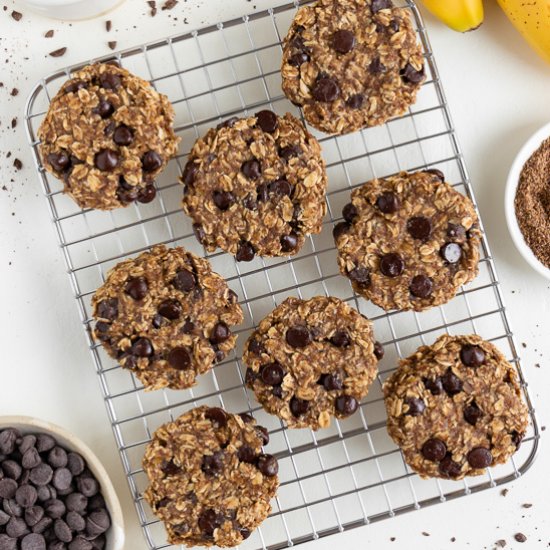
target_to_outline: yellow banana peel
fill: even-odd
[[[500,6],[510,20],[536,52],[544,59],[550,63],[550,0],[497,0]]]
[[[466,32],[477,29],[483,23],[484,17],[483,0],[422,0],[423,4],[433,15],[437,17],[453,30],[461,32]]]

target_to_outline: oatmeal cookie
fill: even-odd
[[[113,64],[95,64],[83,68],[64,84],[51,103],[49,110],[38,132],[43,166],[64,183],[64,192],[70,195],[80,207],[107,210],[127,206],[135,200],[146,204],[155,198],[156,192],[153,181],[176,153],[179,141],[173,130],[174,111],[166,96],[156,92],[148,82]]]
[[[298,10],[284,43],[282,67],[283,90],[290,101],[303,108],[304,117],[312,126],[327,133],[344,134],[369,126],[381,125],[390,118],[402,115],[416,99],[417,92],[425,79],[423,52],[418,42],[408,10],[394,7],[390,0],[319,0]]]
[[[343,208],[344,221],[335,226],[333,232],[338,250],[338,262],[341,272],[351,280],[354,290],[385,310],[395,309],[420,311],[445,303],[454,297],[460,286],[472,281],[478,273],[479,249],[481,234],[474,206],[470,199],[456,191],[444,181],[444,176],[438,169],[411,174],[404,172],[392,177],[370,181],[351,193],[351,202]]]
[[[195,384],[196,376],[206,372],[234,348],[237,338],[229,328],[243,322],[243,315],[235,294],[220,275],[213,272],[209,262],[181,248],[169,248],[159,245],[137,257],[121,262],[110,272],[104,285],[98,289],[92,299],[93,315],[97,322],[93,332],[111,357],[117,359],[122,367],[132,370],[148,390],[169,387],[175,389],[188,388]]]
[[[306,300],[290,297],[259,323],[258,329],[251,335],[246,345],[243,360],[247,365],[246,382],[266,411],[283,419],[291,429],[309,427],[315,430],[330,426],[331,417],[344,418],[356,412],[360,401],[367,393],[370,385],[376,376],[380,345],[374,342],[371,322],[344,302],[334,297],[316,297]]]
[[[412,469],[423,477],[437,477],[454,479],[483,474],[486,468],[506,462],[519,446],[528,426],[528,410],[521,397],[521,391],[516,370],[495,346],[475,335],[461,336],[442,335],[433,345],[420,347],[417,352],[401,362],[400,367],[384,384],[385,401],[388,417],[388,433],[402,450],[406,461]]]
[[[278,464],[276,458],[261,451],[270,440],[266,428],[257,425],[249,414],[232,415],[219,408],[201,406],[186,413],[173,422],[164,425],[157,430],[145,453],[143,467],[150,483],[144,494],[146,500],[167,529],[169,543],[174,545],[231,547],[240,544],[271,512],[270,500],[275,496],[278,486]]]
[[[327,180],[319,143],[307,131],[301,122],[288,113],[281,117],[270,111],[264,110],[247,119],[231,119],[213,129],[195,143],[182,178],[184,186],[183,210],[193,219],[195,234],[209,252],[219,247],[235,256],[238,261],[250,261],[256,256],[280,256],[297,254],[307,235],[320,232],[326,210],[325,195]]]

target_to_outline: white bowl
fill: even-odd
[[[550,269],[545,266],[535,255],[526,242],[520,229],[515,212],[515,199],[517,188],[519,184],[520,175],[524,165],[531,156],[540,146],[544,140],[550,137],[550,123],[542,127],[528,139],[517,155],[512,165],[508,176],[505,193],[505,214],[507,223],[513,242],[520,253],[527,262],[533,269],[546,278],[550,280]]]
[[[19,4],[47,17],[64,20],[77,20],[86,19],[99,16],[106,13],[121,4],[125,0],[18,0]]]
[[[122,511],[119,501],[109,477],[101,463],[92,450],[74,435],[59,426],[32,417],[20,416],[0,416],[0,430],[10,427],[18,429],[22,433],[47,433],[54,437],[64,448],[79,453],[85,460],[88,467],[101,485],[101,492],[104,498],[111,517],[111,526],[106,535],[107,542],[105,550],[122,550],[124,546],[125,535]]]

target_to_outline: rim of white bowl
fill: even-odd
[[[515,200],[517,188],[519,184],[520,175],[524,165],[531,156],[540,146],[544,140],[550,137],[550,123],[547,123],[533,134],[524,144],[516,156],[513,162],[508,175],[505,192],[505,216],[509,231],[516,248],[531,267],[545,278],[550,279],[550,269],[545,266],[535,255],[525,240],[518,223],[515,211]]]
[[[107,539],[106,550],[123,550],[125,539],[124,519],[120,502],[111,480],[102,463],[93,451],[75,434],[56,424],[33,417],[15,415],[11,416],[0,416],[0,430],[10,427],[14,427],[20,429],[39,432],[46,432],[56,437],[62,445],[76,451],[84,457],[88,466],[101,484],[101,492],[104,497],[111,516],[111,525]]]

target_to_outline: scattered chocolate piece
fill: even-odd
[[[46,37],[44,38],[52,38],[54,35],[54,31],[55,30],[51,29],[47,31],[44,36]]]
[[[115,50],[117,45],[117,41],[110,41],[109,40],[108,45],[111,50]]]
[[[23,16],[22,13],[18,12],[14,10],[13,12],[12,10],[11,17],[17,22],[21,20]]]
[[[14,97],[18,95],[19,94],[19,90],[17,88],[13,88],[10,93],[11,96]]]
[[[500,548],[503,548],[507,545],[506,540],[502,539],[495,541],[496,546]]]
[[[14,129],[17,125],[17,121],[18,121],[17,117],[14,117],[11,122],[11,128]]]
[[[170,10],[174,8],[178,3],[178,0],[166,0],[161,9],[164,11],[165,10]]]
[[[54,57],[59,57],[63,56],[66,52],[67,51],[67,47],[63,47],[49,53],[49,56]]]
[[[18,170],[21,170],[23,166],[22,162],[20,159],[16,158],[13,162],[14,167]]]
[[[527,540],[527,536],[520,532],[519,532],[514,535],[514,538],[517,542],[522,543],[526,542]]]
[[[111,31],[112,27],[112,22],[111,20],[107,20],[105,23],[106,31],[109,32]]]
[[[524,503],[523,505],[522,503],[522,508],[526,508],[527,509],[532,507],[534,505],[531,503]]]

